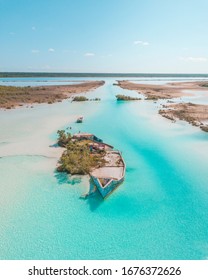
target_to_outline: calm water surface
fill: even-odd
[[[88,94],[91,97],[100,97],[103,101],[95,102],[72,103],[68,101],[51,105],[44,105],[7,111],[0,111],[0,222],[0,259],[208,259],[208,174],[207,170],[208,160],[208,134],[183,122],[172,123],[157,114],[159,103],[143,101],[127,102],[116,102],[115,95],[119,93],[138,95],[114,86],[115,79],[107,78],[104,86]],[[122,152],[127,165],[126,180],[105,202],[97,195],[87,200],[79,199],[80,195],[86,192],[89,184],[88,178],[70,177],[54,172],[58,157],[56,148],[48,147],[56,142],[56,130],[69,127],[74,131],[92,132]],[[84,124],[76,124],[75,120],[80,114],[84,116]],[[30,86],[31,80],[23,83]]]

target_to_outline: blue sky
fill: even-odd
[[[208,22],[208,0],[101,0],[0,0],[0,71],[28,71],[57,72],[81,72],[160,73],[208,73],[208,38],[207,34]]]

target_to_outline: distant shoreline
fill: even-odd
[[[95,89],[103,85],[105,81],[91,81],[77,84],[69,85],[62,85],[30,87],[31,86],[24,87],[4,86],[0,86],[0,108],[10,109],[29,104],[31,105],[36,104],[46,103],[51,104],[56,102],[60,102],[64,99],[71,97],[72,95],[87,92]]]
[[[203,78],[208,78],[208,74],[206,73],[197,74],[195,73],[190,74],[184,73],[177,74],[175,73],[76,73],[56,72],[0,72],[0,78],[16,78],[37,77],[58,77],[62,78],[69,77],[86,77],[101,77],[99,78],[106,77],[120,77],[151,78]]]

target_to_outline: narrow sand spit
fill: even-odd
[[[124,89],[133,90],[137,91],[145,95],[147,101],[148,100],[168,99],[177,98],[181,98],[179,97],[194,95],[196,91],[204,91],[208,98],[208,82],[180,82],[168,83],[164,85],[158,85],[140,84],[134,83],[127,81],[118,81],[118,86]],[[203,131],[208,132],[208,105],[197,104],[189,103],[174,103],[168,100],[173,104],[163,105],[163,109],[159,110],[159,114],[168,119],[174,122],[178,119],[186,121],[192,125],[200,127]],[[188,90],[190,92],[184,92]]]
[[[183,103],[167,105],[163,105],[164,109],[160,110],[159,111],[159,115],[160,114],[164,117],[173,121],[176,121],[176,119],[184,120],[193,125],[196,126],[200,127],[203,131],[208,132],[208,123],[207,125],[208,117],[208,105],[195,104],[188,102],[190,103]]]
[[[183,91],[187,90],[192,91],[207,91],[208,93],[208,88],[206,82],[182,82],[168,83],[164,85],[163,85],[141,84],[129,82],[130,81],[123,81],[118,81],[118,86],[119,86],[124,89],[133,90],[137,91],[145,95],[146,99],[150,100],[167,99],[176,98],[184,96],[193,95],[190,93],[186,93]]]
[[[46,103],[51,104],[56,102],[60,102],[64,99],[68,98],[75,94],[84,93],[95,89],[103,85],[105,81],[91,81],[89,82],[85,82],[77,84],[69,85],[48,86],[32,87],[29,86],[27,87],[0,86],[0,108],[4,108],[9,109],[19,106],[23,106],[25,104],[42,103]]]

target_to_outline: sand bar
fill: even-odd
[[[122,81],[118,81],[117,85],[124,89],[133,90],[134,90],[145,95],[146,99],[151,100],[165,99],[178,98],[178,97],[192,95],[192,93],[185,93],[184,91],[188,90],[189,91],[207,91],[208,93],[208,86],[207,82],[179,82],[169,83],[162,85],[145,84],[135,83],[124,80]]]
[[[208,119],[208,105],[195,104],[188,102],[190,103],[180,103],[176,104],[164,105],[164,109],[159,110],[159,114],[160,114],[164,117],[173,121],[173,122],[177,120],[177,119],[184,120],[193,125],[196,126],[200,127],[203,131],[208,132],[208,127],[207,123]]]
[[[127,81],[118,81],[118,86],[124,89],[133,90],[137,91],[145,95],[146,100],[151,100],[166,99],[179,98],[183,96],[193,95],[197,92],[205,91],[208,96],[208,84],[206,81],[182,82],[175,82],[169,83],[162,85],[144,84],[140,84],[134,83]],[[159,110],[159,114],[168,119],[174,122],[178,119],[186,121],[192,125],[200,127],[203,131],[208,132],[208,105],[189,103],[175,103],[174,104],[172,100],[170,104],[163,105],[163,109]]]
[[[25,87],[1,86],[0,87],[0,108],[10,109],[18,106],[22,106],[26,104],[42,103],[46,103],[51,104],[56,102],[60,102],[64,99],[68,98],[75,94],[84,93],[97,88],[103,85],[105,81],[91,81],[89,82],[85,82],[77,84],[69,85],[48,86],[30,87],[31,86]]]

